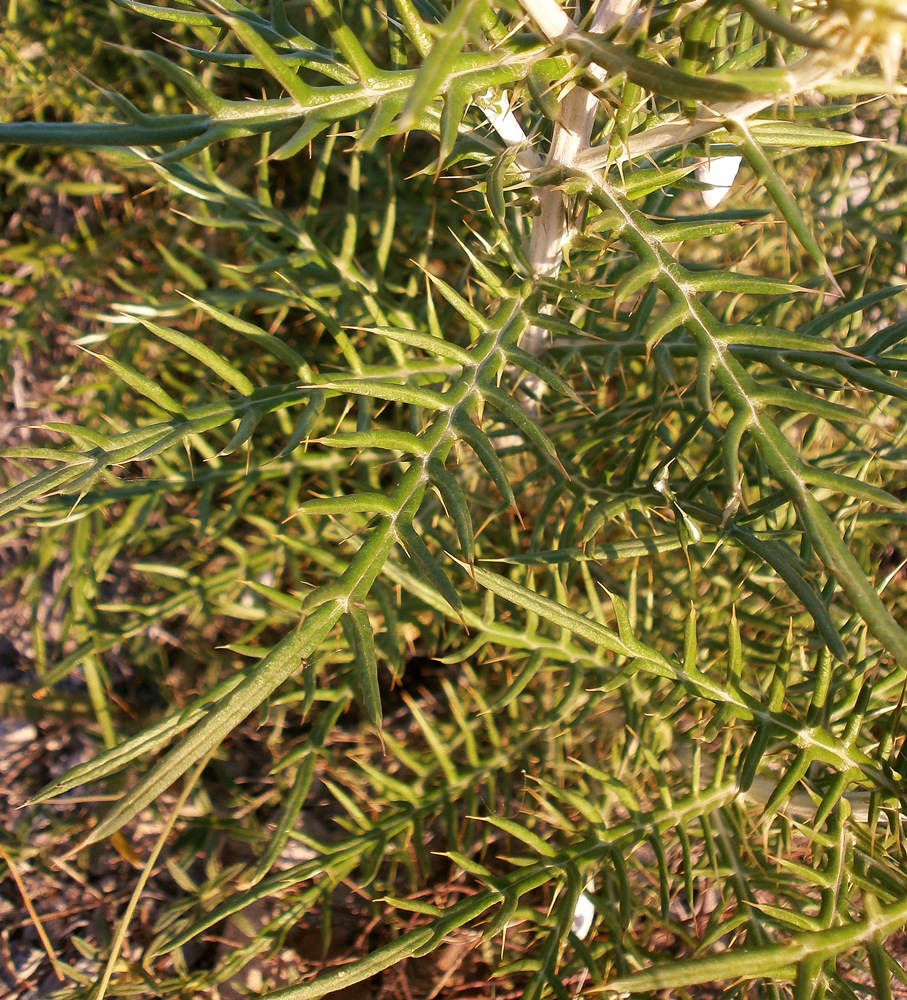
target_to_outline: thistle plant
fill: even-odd
[[[896,174],[904,127],[896,106],[905,14],[890,3],[591,3],[572,11],[551,0],[362,3],[186,0],[177,7],[119,0],[120,18],[152,19],[175,45],[121,54],[161,84],[167,107],[142,107],[105,79],[86,121],[0,122],[0,143],[104,152],[168,191],[181,221],[158,246],[167,287],[131,283],[123,300],[97,310],[81,345],[94,380],[89,403],[49,426],[57,443],[8,450],[9,480],[0,508],[11,529],[71,552],[65,649],[38,666],[43,693],[74,671],[84,676],[107,749],[43,790],[34,807],[98,783],[116,798],[72,849],[113,841],[126,850],[138,814],[164,808],[163,831],[102,961],[100,986],[73,978],[70,994],[127,994],[149,976],[166,996],[214,990],[316,913],[329,925],[339,888],[352,886],[382,934],[348,962],[287,987],[281,998],[318,997],[427,956],[465,935],[487,970],[530,997],[683,990],[710,982],[776,996],[888,996],[899,967],[884,943],[907,923],[901,837],[902,731],[907,638],[895,612],[904,588],[897,531],[904,523],[904,367]],[[215,840],[217,806],[200,791],[254,712],[272,731],[272,788],[256,808],[233,802],[227,835],[253,847],[237,868],[188,877],[200,842],[178,835],[180,803],[199,796]],[[130,733],[109,708],[118,656],[146,677],[165,676],[178,647],[198,694]],[[142,887],[162,856],[185,878],[138,970],[118,960]],[[266,899],[275,911],[225,963],[193,969],[185,949]],[[743,158],[728,200],[704,206],[696,170],[722,156]],[[896,141],[871,140],[856,129],[880,94]],[[871,181],[861,203],[834,188],[855,156]],[[435,661],[432,691],[411,679],[416,653]],[[317,808],[333,820],[330,837],[311,830]],[[296,842],[309,854],[289,868],[279,862]]]

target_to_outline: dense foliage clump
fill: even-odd
[[[64,996],[234,994],[242,981],[300,1000],[370,981],[375,996],[575,996],[586,992],[888,997],[907,908],[902,849],[905,504],[904,131],[898,76],[906,25],[901,7],[886,3],[581,3],[577,12],[549,0],[356,3],[186,0],[175,7],[118,0],[118,7],[60,5],[58,33],[38,6],[14,4],[3,49],[0,194],[7,210],[0,361],[13,389],[0,509],[10,553],[0,567],[31,679],[3,685],[8,710],[43,720],[93,717],[102,747],[32,793],[31,820],[0,852],[8,873],[73,852],[89,875],[105,843],[141,873],[104,927],[58,958],[38,921]],[[84,802],[85,788],[104,790],[105,808],[52,812]]]

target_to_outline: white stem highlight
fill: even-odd
[[[540,195],[540,213],[533,225],[528,257],[536,275],[542,277],[557,276],[563,261],[565,247],[569,240],[568,204],[562,192],[553,188],[544,188]],[[599,100],[588,90],[576,88],[567,95],[562,104],[560,121],[555,125],[550,148],[546,160],[546,166],[574,166],[581,155],[589,149]],[[546,36],[554,42],[579,32],[576,25],[553,0],[520,0],[521,6]],[[590,27],[590,32],[605,33],[621,23],[637,5],[637,0],[609,0],[598,7]],[[531,326],[524,335],[520,346],[532,354],[541,354],[549,340],[548,332],[539,326]],[[546,388],[539,379],[529,376],[523,384],[538,401]],[[606,73],[600,67],[594,67],[596,77],[604,81]]]

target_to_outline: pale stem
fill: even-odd
[[[520,0],[520,6],[547,38],[552,41],[559,40],[569,37],[578,30],[576,25],[555,0]]]
[[[512,111],[510,93],[505,91],[496,99],[489,93],[486,100],[478,104],[494,130],[507,145],[519,147],[515,162],[525,174],[542,166],[542,160],[531,147],[527,135]]]
[[[567,200],[563,193],[555,187],[542,188],[539,198],[540,210],[533,224],[528,256],[529,262],[538,277],[552,277],[558,274],[564,259],[564,249],[570,238]],[[562,102],[560,119],[555,125],[550,148],[546,160],[546,166],[574,166],[579,156],[589,149],[599,100],[590,91],[577,87],[568,94]],[[576,25],[553,0],[519,0],[523,9],[547,37],[553,41],[569,37],[578,31]],[[605,33],[616,26],[637,6],[637,0],[607,0],[597,8],[589,32]],[[534,324],[523,335],[521,346],[531,354],[541,354],[549,340],[548,331]],[[523,384],[537,401],[544,392],[546,386],[538,379],[528,375]],[[604,81],[606,71],[594,66],[596,77]]]

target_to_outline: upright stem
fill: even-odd
[[[536,277],[550,277],[557,275],[563,262],[564,248],[569,238],[569,208],[565,194],[556,187],[542,188],[540,196],[540,213],[535,220],[531,234],[528,258]],[[589,148],[599,101],[590,91],[577,86],[562,102],[560,119],[555,125],[550,148],[546,160],[546,166],[574,166],[578,157]],[[557,41],[578,32],[575,22],[565,14],[554,0],[519,0],[523,9],[551,41]],[[604,33],[616,26],[638,5],[636,0],[603,0],[596,11],[590,28],[591,32]],[[548,332],[534,324],[528,328],[521,341],[521,348],[538,356],[548,343]],[[537,401],[543,393],[546,386],[538,379],[530,375],[523,383]],[[597,76],[603,81],[606,73],[596,66]]]

